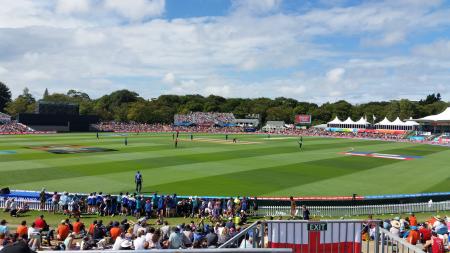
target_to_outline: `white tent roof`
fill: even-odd
[[[376,125],[392,125],[392,122],[387,119],[387,118],[386,116],[383,120],[375,124]]]
[[[331,120],[333,121],[328,122],[328,124],[342,124],[342,122],[336,115],[335,119]]]
[[[415,121],[409,120],[405,122],[405,125],[408,126],[416,126],[421,125]]]
[[[401,121],[399,117],[398,117],[390,124],[397,126],[406,126],[405,122]]]
[[[358,124],[363,125],[367,125],[370,123],[368,122],[367,121],[364,117],[360,117],[362,118],[355,123]]]
[[[450,107],[449,107],[441,113],[436,115],[433,115],[418,119],[415,121],[423,122],[427,122],[431,121],[435,122],[440,121],[450,121]]]
[[[355,122],[349,117],[343,122],[341,123],[343,124],[355,124]]]

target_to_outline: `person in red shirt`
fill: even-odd
[[[40,217],[36,218],[35,222],[34,222],[35,224],[35,228],[39,229],[43,229],[48,226],[47,225],[46,221],[44,219],[44,215],[40,215]]]
[[[428,252],[429,247],[431,247],[431,252],[434,253],[445,253],[445,248],[444,244],[443,239],[439,238],[436,232],[434,231],[433,230],[431,240],[428,240],[424,246],[423,250],[426,252]]]
[[[16,232],[17,233],[19,237],[23,238],[28,235],[28,228],[26,224],[26,221],[22,221],[21,225],[18,226]]]
[[[95,226],[96,226],[97,222],[97,220],[94,220],[93,223],[90,224],[88,232],[90,235],[93,235]]]
[[[407,241],[411,244],[414,245],[418,244],[417,243],[420,239],[420,235],[419,231],[418,231],[416,226],[411,226],[411,231],[410,229],[409,233],[407,237]]]
[[[421,237],[421,243],[425,243],[429,240],[431,240],[431,234],[432,234],[430,229],[428,228],[426,224],[421,224],[419,228],[419,232]]]
[[[65,220],[62,220],[60,225],[58,227],[56,231],[57,233],[57,239],[62,241],[66,239],[69,234],[70,230],[69,226],[66,224]]]
[[[84,230],[84,225],[80,220],[78,217],[75,222],[73,224],[73,231],[76,235],[80,234],[81,231]]]
[[[416,226],[418,225],[417,220],[417,219],[414,214],[415,213],[411,213],[410,218],[409,216],[409,220],[410,226]]]

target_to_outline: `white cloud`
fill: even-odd
[[[165,74],[162,80],[164,82],[162,83],[170,84],[174,84],[176,82],[175,75],[173,73],[169,72],[170,73]]]
[[[90,9],[90,0],[58,0],[56,6],[56,11],[59,13],[65,14],[80,13],[85,13],[89,11]]]
[[[413,49],[413,52],[417,55],[434,58],[441,59],[450,59],[450,40],[439,40],[430,44],[422,45],[418,46]]]
[[[100,44],[105,41],[106,37],[102,32],[96,31],[92,31],[84,29],[78,29],[75,31],[74,38],[75,44],[78,46],[91,46]]]
[[[278,9],[282,1],[283,0],[233,0],[232,4],[233,8],[240,12],[245,11],[243,12],[248,12],[256,14],[263,14],[265,13],[274,11]]]
[[[280,93],[285,95],[286,96],[291,96],[289,97],[296,96],[297,96],[305,94],[306,90],[307,90],[305,86],[301,85],[297,85],[299,86],[282,86],[278,89]]]
[[[159,17],[164,13],[165,9],[165,0],[125,0],[127,1],[121,0],[104,0],[104,6],[108,9],[110,9],[116,12],[120,15],[124,17],[133,21],[138,21],[148,17]]]
[[[369,39],[365,39],[361,42],[369,46],[383,46],[383,47],[395,45],[405,40],[405,33],[400,31],[395,31],[391,32],[387,32],[386,34],[383,34],[381,38]]]
[[[343,77],[345,73],[346,72],[344,68],[336,68],[327,72],[326,76],[328,81],[332,83],[336,83],[342,80]]]
[[[51,79],[51,76],[48,74],[38,70],[32,70],[27,72],[23,75],[25,79],[25,80],[32,81],[42,80],[46,80]]]
[[[89,1],[86,5],[80,2],[64,1],[0,0],[0,64],[7,72],[0,70],[2,81],[7,81],[16,96],[26,86],[40,93],[46,87],[63,91],[74,87],[92,93],[93,98],[118,88],[128,88],[153,97],[158,96],[161,92],[182,94],[193,93],[245,97],[270,96],[286,96],[323,102],[329,99],[346,98],[353,101],[393,98],[405,96],[420,97],[429,90],[414,88],[418,86],[431,90],[441,90],[449,81],[450,57],[449,40],[440,39],[433,43],[406,49],[401,52],[393,51],[390,47],[407,40],[411,35],[420,36],[423,31],[442,31],[450,25],[450,9],[435,2],[429,5],[417,0],[412,4],[371,1],[348,7],[331,6],[323,9],[317,8],[307,9],[298,13],[283,14],[280,1],[235,1],[231,11],[227,16],[170,19],[163,19],[165,8],[164,1],[137,0],[133,1],[103,0]],[[340,39],[357,40],[355,48],[344,48],[333,44]],[[403,44],[408,48],[414,41]],[[361,44],[375,48],[361,48]]]

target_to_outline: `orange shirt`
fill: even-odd
[[[28,229],[26,225],[25,226],[23,225],[19,225],[17,228],[16,233],[20,236],[22,237],[23,235],[27,235],[27,233]]]
[[[89,231],[88,231],[90,235],[93,235],[95,226],[94,224],[90,224]]]
[[[73,232],[77,234],[79,234],[81,230],[81,228],[83,224],[82,222],[74,222],[73,227]]]
[[[409,219],[410,226],[417,226],[417,220],[415,216],[410,216]]]
[[[416,245],[417,243],[420,239],[420,234],[419,232],[415,230],[411,230],[407,238],[407,241],[413,245]]]
[[[121,233],[121,229],[118,227],[114,227],[110,229],[110,234],[112,239],[115,240]]]
[[[61,240],[65,240],[69,234],[69,227],[70,226],[61,224],[59,225],[58,226],[57,231],[56,231],[59,236],[60,241]]]

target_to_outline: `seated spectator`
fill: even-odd
[[[26,224],[26,220],[22,221],[20,225],[17,227],[16,232],[17,233],[19,237],[24,238],[28,238],[28,228]]]
[[[57,240],[64,241],[67,237],[69,234],[70,229],[68,225],[67,225],[65,220],[62,220],[56,231],[57,235]]]
[[[7,221],[3,219],[3,220],[0,221],[0,233],[5,235],[9,235],[9,227],[7,225]]]
[[[419,242],[420,238],[420,234],[417,227],[415,226],[411,226],[411,231],[410,229],[409,233],[407,237],[407,240],[410,244],[415,245]]]

